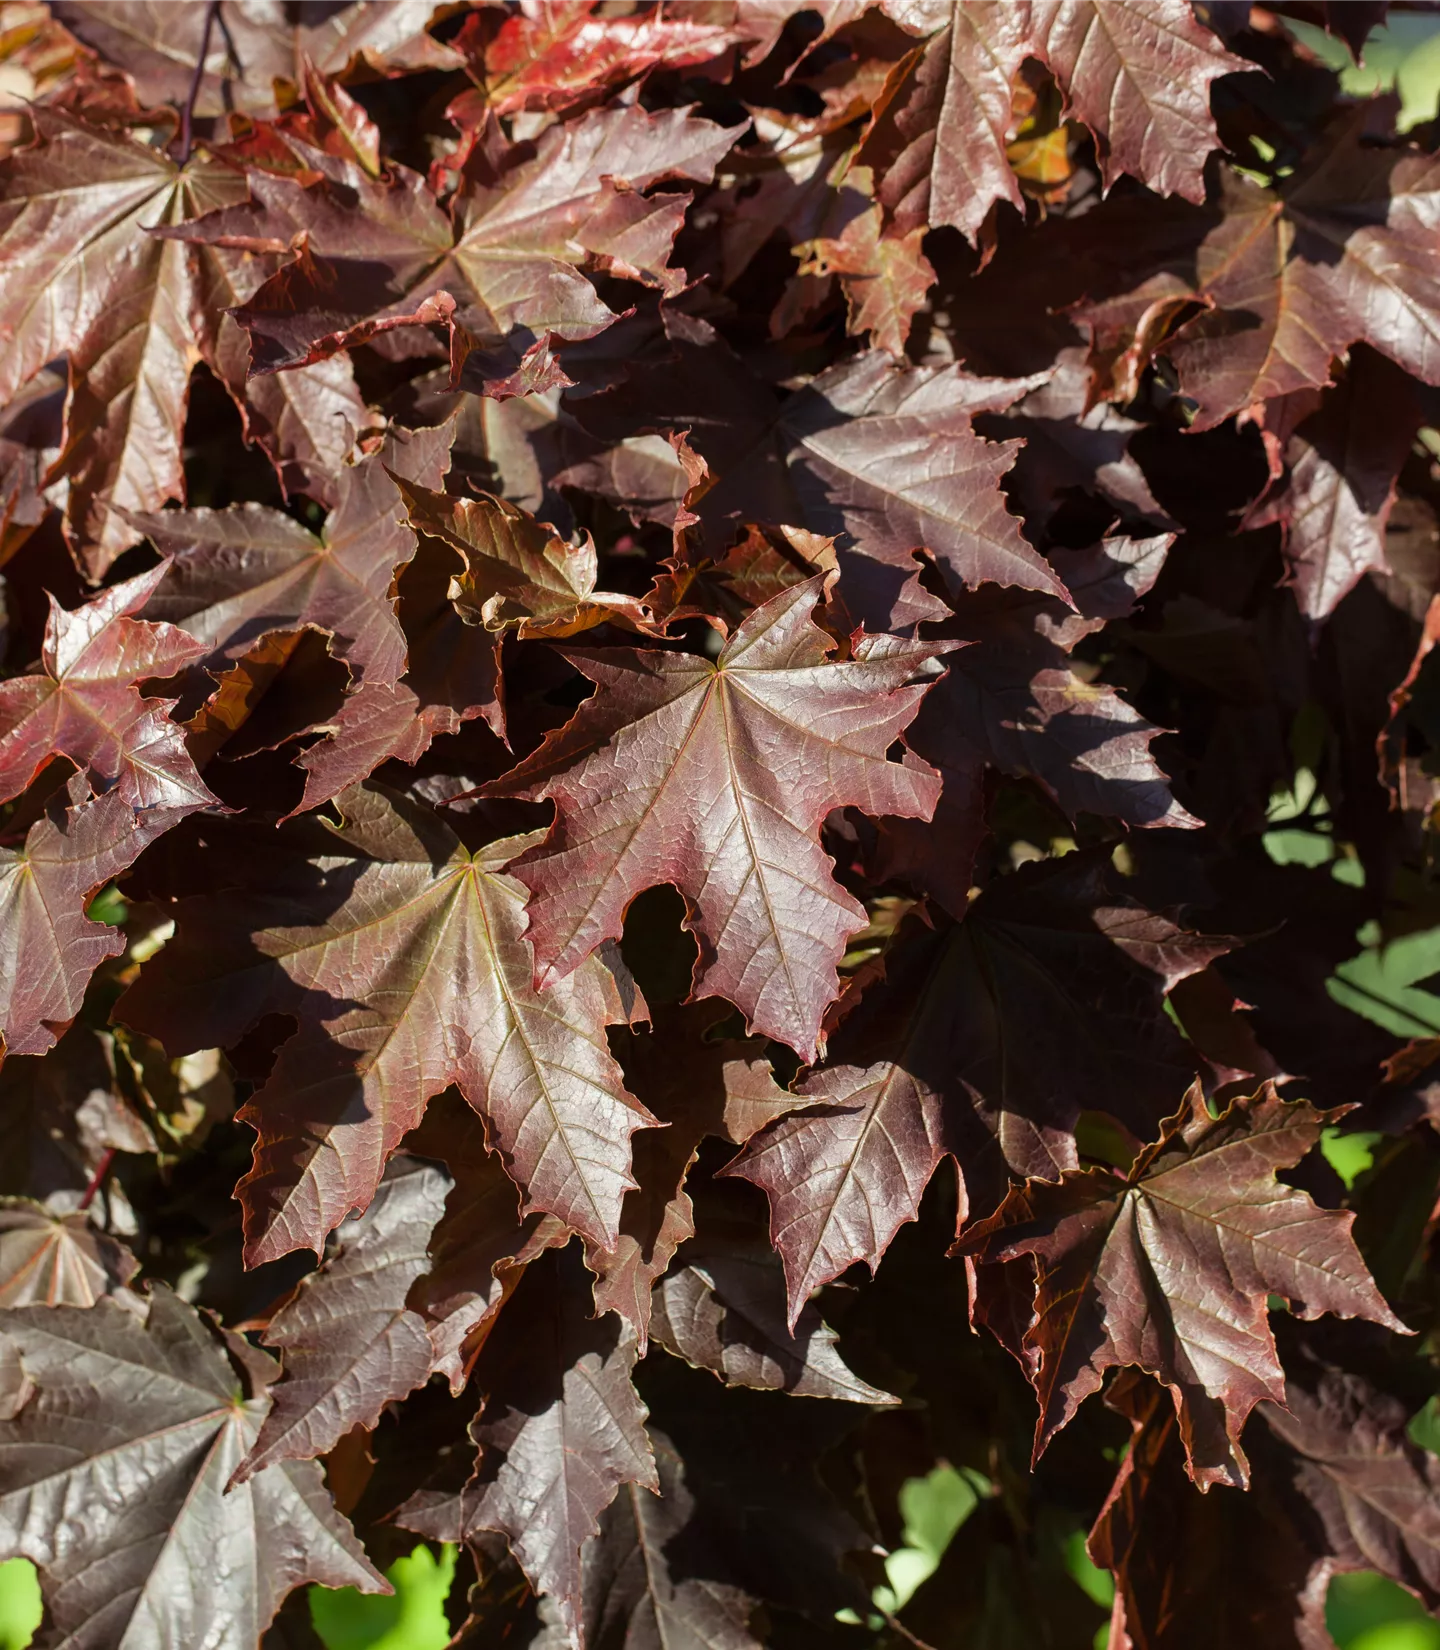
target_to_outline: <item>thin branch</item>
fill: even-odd
[[[102,1154],[78,1205],[78,1211],[83,1212],[89,1208],[109,1173],[116,1154],[116,1148],[107,1148]]]
[[[199,49],[185,105],[183,110],[180,134],[181,142],[180,165],[184,165],[189,160],[193,145],[193,134],[192,129],[194,110],[204,75],[212,30],[219,12],[219,0],[208,0]]]

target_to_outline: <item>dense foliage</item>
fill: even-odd
[[[134,1650],[314,1644],[304,1583],[372,1590],[418,1536],[461,1544],[455,1643],[472,1647],[1089,1647],[1106,1618],[1079,1551],[1114,1576],[1113,1649],[1323,1648],[1331,1578],[1377,1570],[1440,1610],[1440,1462],[1423,1445],[1435,1367],[1440,1021],[1412,950],[1440,921],[1432,872],[1440,798],[1440,131],[1328,67],[1384,18],[1384,5],[1160,0],[696,0],[8,2],[1,8],[0,319],[0,549],[7,620],[0,720],[0,1552],[39,1566],[49,1644]]]

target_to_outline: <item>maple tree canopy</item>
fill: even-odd
[[[1437,1233],[1440,1223],[1440,560],[1440,115],[1386,89],[1379,0],[0,0],[0,1555],[36,1565],[46,1614],[35,1643],[86,1650],[314,1650],[311,1585],[376,1592],[417,1539],[456,1543],[455,1650],[761,1650],[1036,1647],[1125,1650],[1334,1650],[1326,1602],[1347,1572],[1376,1571],[1440,1616]],[[1440,18],[1407,3],[1385,49]]]

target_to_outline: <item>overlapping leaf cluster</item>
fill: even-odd
[[[1351,100],[1311,46],[1327,28],[1359,48],[1384,6],[1124,0],[562,0],[437,5],[434,0],[5,0],[0,218],[0,550],[7,622],[0,699],[0,1550],[40,1567],[50,1643],[134,1647],[305,1643],[304,1582],[384,1590],[380,1567],[415,1534],[463,1544],[456,1645],[1091,1645],[1102,1615],[1061,1562],[1079,1538],[1114,1579],[1113,1650],[1235,1643],[1317,1650],[1331,1576],[1374,1567],[1440,1608],[1440,1478],[1408,1426],[1433,1388],[1440,1040],[1403,1042],[1325,989],[1337,963],[1433,925],[1440,612],[1440,130],[1396,131],[1393,99]],[[944,1462],[988,1488],[934,1575],[888,1615],[879,1557],[901,1540],[900,1485]],[[1369,1151],[1347,1182],[1315,1148],[1324,1137]]]

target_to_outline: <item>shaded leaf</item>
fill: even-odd
[[[530,1268],[518,1301],[525,1327],[488,1343],[477,1376],[488,1398],[471,1431],[480,1451],[476,1471],[456,1504],[420,1515],[400,1513],[407,1527],[451,1540],[493,1530],[503,1534],[535,1591],[552,1597],[567,1634],[579,1644],[583,1588],[581,1548],[598,1530],[598,1520],[624,1483],[659,1489],[645,1425],[646,1411],[629,1380],[637,1350],[633,1333],[612,1315],[590,1319],[578,1254],[573,1247],[562,1256],[548,1256]]]
[[[667,1438],[650,1431],[658,1488],[629,1482],[600,1516],[598,1533],[584,1548],[581,1620],[586,1643],[607,1644],[620,1633],[630,1650],[758,1650],[759,1642],[749,1629],[754,1602],[741,1587],[724,1579],[727,1564],[717,1550],[705,1505],[685,1477],[685,1466]]]
[[[1325,619],[1361,577],[1370,572],[1387,572],[1385,533],[1399,471],[1410,451],[1422,414],[1408,378],[1391,363],[1364,346],[1356,346],[1340,385],[1320,396],[1302,390],[1266,408],[1265,421],[1289,471],[1283,487],[1246,518],[1251,526],[1278,520],[1284,533],[1285,551],[1301,612],[1311,620]]]
[[[373,1428],[386,1404],[401,1399],[430,1376],[434,1353],[424,1320],[405,1305],[411,1286],[427,1265],[427,1245],[452,1182],[441,1170],[427,1164],[383,1180],[368,1208],[339,1229],[336,1248],[269,1322],[264,1341],[282,1354],[284,1377],[272,1390],[272,1406],[235,1480],[243,1483],[279,1460],[309,1460],[328,1451],[352,1428]]]
[[[1284,1382],[1267,1316],[1268,1295],[1280,1295],[1300,1317],[1362,1317],[1405,1332],[1378,1292],[1350,1235],[1353,1214],[1316,1207],[1307,1194],[1276,1180],[1275,1170],[1293,1167],[1318,1139],[1326,1117],[1304,1101],[1285,1103],[1268,1082],[1254,1096],[1236,1098],[1217,1119],[1209,1115],[1197,1085],[1126,1175],[1102,1168],[1068,1170],[1057,1183],[1034,1181],[1012,1191],[997,1213],[964,1232],[963,1250],[989,1260],[1036,1259],[1035,1318],[1025,1337],[1041,1411],[1036,1433],[1037,1454],[1099,1385],[1107,1368],[1128,1364],[1154,1371],[1175,1397],[1189,1470],[1198,1485],[1247,1483],[1249,1467],[1238,1437],[1252,1409],[1264,1399],[1284,1403]]]
[[[633,1091],[665,1126],[641,1133],[635,1143],[633,1171],[638,1185],[625,1196],[618,1240],[607,1252],[587,1248],[587,1264],[596,1277],[594,1292],[597,1310],[618,1311],[635,1327],[643,1353],[648,1333],[653,1286],[669,1266],[679,1245],[694,1234],[694,1212],[685,1182],[706,1136],[743,1146],[758,1129],[804,1102],[777,1084],[760,1040],[711,1040],[708,1034],[725,1013],[723,1005],[711,1002],[653,1011],[649,1031],[633,1030],[619,1051]]]
[[[226,1484],[264,1418],[271,1361],[238,1341],[221,1342],[192,1309],[159,1287],[144,1322],[109,1300],[88,1308],[27,1306],[4,1315],[3,1340],[17,1350],[35,1393],[0,1430],[6,1490],[0,1497],[0,1549],[30,1557],[40,1570],[50,1623],[42,1644],[186,1647],[204,1642],[237,1650],[253,1645],[291,1588],[308,1581],[384,1592],[388,1584],[369,1564],[344,1519],[331,1507],[318,1467],[310,1463],[279,1466],[227,1494]],[[85,1506],[84,1519],[65,1517],[65,1507]]]
[[[945,784],[931,827],[887,823],[881,869],[915,882],[960,916],[965,909],[974,854],[984,830],[983,777],[987,769],[1035,780],[1073,820],[1085,812],[1117,818],[1133,828],[1193,827],[1201,823],[1176,802],[1149,745],[1159,732],[1110,686],[1081,674],[1069,658],[1076,644],[1114,618],[1124,617],[1159,576],[1171,539],[1165,536],[1139,540],[1112,538],[1084,552],[1057,552],[1053,557],[1079,611],[1069,610],[1051,598],[986,589],[956,599],[952,632],[966,642],[949,655],[947,676],[922,706],[908,738],[917,753],[937,766]]]
[[[686,1261],[657,1284],[651,1332],[659,1343],[694,1366],[710,1369],[728,1384],[869,1404],[890,1404],[899,1400],[861,1380],[846,1366],[835,1347],[836,1337],[811,1304],[802,1309],[792,1330],[785,1323],[783,1275],[777,1262],[763,1247],[716,1249],[701,1242],[686,1252]]]
[[[944,1154],[955,1154],[963,1174],[964,1208],[987,1214],[1006,1193],[1010,1173],[1051,1178],[1077,1165],[1074,1130],[1082,1110],[1105,1110],[1142,1138],[1175,1106],[1194,1072],[1193,1058],[1163,1011],[1165,990],[1227,949],[1230,942],[1198,935],[1124,891],[1098,856],[1076,856],[1004,880],[975,899],[962,923],[929,927],[912,918],[883,957],[883,977],[870,979],[836,1033],[831,1058],[799,1086],[810,1106],[764,1129],[726,1172],[759,1184],[771,1202],[771,1237],[785,1264],[791,1322],[814,1291],[860,1260],[875,1269],[899,1228],[918,1215],[920,1200]]]

